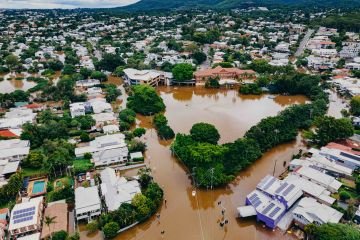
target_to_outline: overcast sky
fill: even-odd
[[[123,6],[137,2],[138,0],[0,0],[0,8],[12,8],[21,9],[26,8],[39,9],[62,8],[70,9],[73,8],[105,8]]]

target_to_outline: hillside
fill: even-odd
[[[166,9],[181,9],[201,7],[204,8],[219,8],[217,9],[228,8],[244,7],[255,6],[283,6],[312,7],[336,7],[349,8],[360,7],[360,0],[194,0],[151,0],[143,0],[131,5],[119,8],[119,10],[134,11],[146,11]]]

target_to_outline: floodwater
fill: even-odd
[[[278,146],[267,153],[250,167],[238,175],[235,180],[226,187],[213,190],[197,190],[196,197],[192,196],[193,187],[186,168],[176,159],[172,157],[169,148],[171,142],[159,141],[155,131],[151,126],[151,117],[138,116],[138,125],[148,129],[143,140],[147,143],[146,162],[151,167],[155,180],[164,188],[167,205],[163,205],[160,210],[160,223],[153,217],[147,221],[118,235],[117,240],[143,239],[150,240],[164,239],[179,240],[194,240],[243,239],[247,240],[258,239],[294,239],[293,235],[267,229],[260,223],[256,223],[255,219],[237,219],[236,207],[244,204],[246,195],[253,190],[258,182],[267,174],[272,174],[276,162],[275,175],[280,175],[284,171],[283,162],[291,159],[292,155],[297,153],[303,145],[299,136],[296,141]],[[242,136],[251,127],[267,116],[274,116],[283,109],[292,104],[304,103],[307,99],[302,96],[281,96],[271,97],[270,95],[254,96],[239,95],[236,90],[224,90],[206,89],[202,87],[162,87],[158,90],[167,107],[165,114],[168,118],[169,124],[176,132],[188,133],[192,125],[198,122],[207,122],[215,125],[219,131],[222,143],[232,141]],[[224,229],[218,225],[221,218],[221,208],[216,202],[221,201],[226,210],[225,216],[229,223]],[[98,239],[102,238],[100,234],[91,237],[82,232],[82,239]],[[136,174],[137,170],[131,170],[123,173],[129,176]],[[161,231],[165,231],[165,235],[161,236]]]
[[[16,90],[21,90],[26,91],[31,88],[35,86],[36,84],[35,82],[27,81],[26,78],[32,75],[27,73],[25,74],[21,74],[9,73],[5,75],[0,75],[0,78],[4,78],[3,79],[0,83],[0,93],[10,93]],[[16,80],[16,78],[23,78],[20,80]]]

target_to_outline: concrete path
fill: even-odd
[[[302,55],[306,46],[306,45],[314,31],[313,29],[308,29],[308,30],[301,42],[298,49],[297,50],[295,54],[295,57],[298,57]]]

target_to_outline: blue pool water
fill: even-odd
[[[34,181],[32,192],[32,194],[37,194],[45,192],[45,181],[36,181],[35,183]]]

